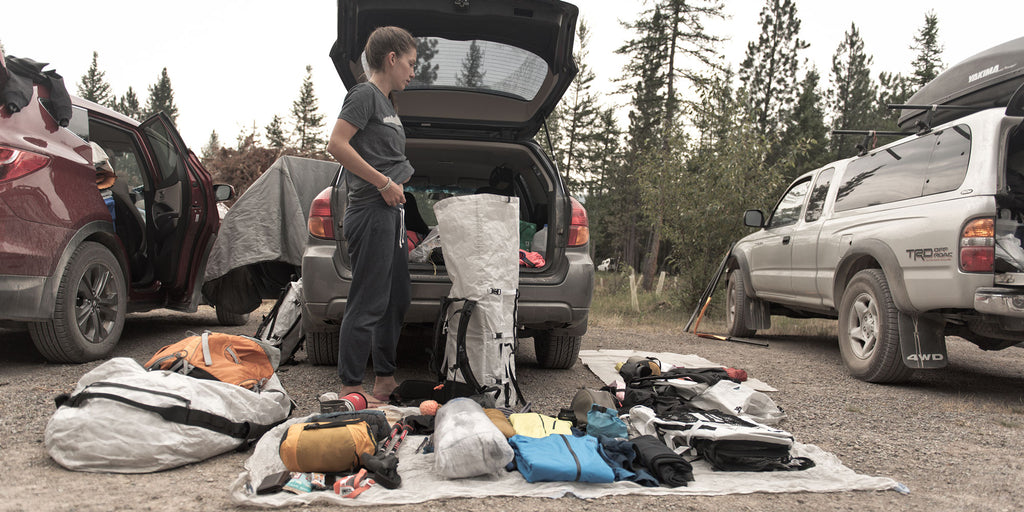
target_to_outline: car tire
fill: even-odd
[[[229,312],[220,308],[215,308],[218,323],[223,326],[241,326],[247,324],[250,317],[250,313],[240,314]]]
[[[727,317],[727,331],[730,336],[743,337],[748,337],[752,336],[756,333],[755,329],[746,328],[746,320],[749,309],[748,304],[749,300],[746,294],[742,272],[740,269],[736,269],[730,273],[728,284],[728,289],[726,295]]]
[[[838,337],[842,359],[850,374],[858,379],[875,383],[895,383],[905,381],[912,375],[913,369],[906,367],[902,361],[899,334],[899,312],[892,298],[890,289],[884,273],[878,269],[867,269],[859,272],[850,280],[842,296],[839,312],[839,330]]]
[[[314,365],[337,365],[339,352],[339,332],[335,331],[312,331],[306,333],[305,346],[308,361]]]
[[[568,369],[573,367],[577,361],[582,341],[582,336],[576,336],[554,335],[549,332],[540,332],[534,335],[534,345],[537,361],[541,368],[556,369]]]
[[[115,256],[104,245],[94,242],[83,242],[74,252],[62,274],[57,293],[53,318],[42,322],[29,323],[30,336],[40,354],[49,361],[63,363],[83,363],[106,357],[116,346],[123,330],[127,309],[127,289],[125,275]]]

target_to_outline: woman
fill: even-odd
[[[340,332],[338,372],[343,384],[340,394],[363,393],[362,382],[368,356],[372,355],[375,378],[372,395],[376,402],[386,401],[397,384],[394,377],[397,344],[404,316],[410,302],[410,287],[403,210],[405,199],[403,187],[414,171],[405,154],[405,137],[403,128],[390,99],[390,92],[403,90],[412,78],[417,55],[415,39],[404,28],[379,27],[369,36],[364,52],[370,71],[369,81],[354,86],[348,93],[328,144],[328,151],[344,166],[348,189],[348,206],[345,212],[343,229],[348,245],[353,277]]]

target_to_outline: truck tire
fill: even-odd
[[[739,337],[748,337],[752,336],[756,333],[756,329],[750,329],[746,327],[747,321],[748,304],[749,300],[746,295],[742,272],[739,268],[730,273],[726,300],[727,304],[727,326],[729,335]]]
[[[314,365],[331,365],[336,366],[338,362],[339,342],[339,332],[335,331],[312,331],[306,333],[305,347],[307,355],[307,360]]]
[[[247,324],[250,316],[250,313],[238,314],[229,312],[220,308],[215,308],[218,323],[223,326],[239,326]]]
[[[127,293],[126,278],[115,256],[102,244],[94,242],[83,242],[75,251],[63,273],[59,285],[53,317],[46,321],[29,323],[30,336],[37,349],[48,361],[62,363],[83,363],[106,357],[115,348],[122,332],[127,311]]]
[[[898,320],[899,312],[895,305],[884,273],[878,269],[867,269],[859,272],[850,280],[843,294],[839,310],[839,330],[838,337],[842,359],[850,374],[858,379],[875,383],[895,383],[907,380],[914,371],[902,363]]]
[[[544,331],[534,334],[534,347],[538,364],[541,368],[556,369],[568,369],[573,367],[577,360],[582,341],[582,336],[574,336],[554,335],[548,331]]]

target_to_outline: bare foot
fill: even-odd
[[[375,380],[372,396],[375,399],[382,402],[389,402],[391,393],[399,386],[394,376],[377,376]]]
[[[365,395],[367,394],[361,385],[356,385],[354,386],[343,386],[339,392],[339,397],[343,397],[351,393],[359,393]]]

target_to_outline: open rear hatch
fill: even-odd
[[[493,140],[525,140],[536,134],[578,72],[572,53],[578,9],[573,5],[555,0],[518,0],[514,2],[493,0],[338,0],[338,37],[330,54],[345,86],[350,88],[369,77],[362,56],[368,35],[377,27],[391,25],[408,29],[419,41],[417,69],[421,73],[404,91],[392,94],[397,111],[410,135],[430,132],[466,135],[470,133]]]

